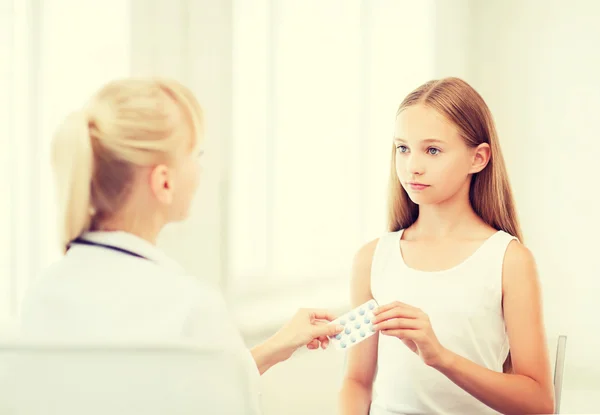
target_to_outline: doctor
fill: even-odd
[[[97,93],[86,108],[69,116],[57,132],[51,145],[60,215],[61,242],[65,255],[41,276],[30,290],[22,307],[22,326],[25,334],[63,339],[104,339],[109,338],[186,339],[240,349],[255,366],[251,370],[261,374],[277,363],[286,360],[299,348],[305,346],[311,349],[328,347],[328,337],[339,333],[341,328],[325,324],[336,317],[325,311],[311,309],[301,310],[275,335],[250,351],[246,349],[218,291],[201,280],[192,277],[156,247],[157,236],[166,224],[186,218],[200,175],[203,121],[201,108],[191,92],[178,82],[156,79],[124,79],[111,82]]]

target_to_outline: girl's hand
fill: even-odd
[[[425,364],[432,367],[441,367],[448,362],[450,354],[439,342],[432,328],[428,315],[421,310],[412,306],[397,301],[379,307],[374,310],[375,317],[373,321],[375,329],[380,331],[384,335],[398,337],[404,344],[421,357]]]

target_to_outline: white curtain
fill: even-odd
[[[82,105],[95,88],[112,77],[128,75],[130,67],[130,17],[128,4],[120,0],[112,0],[101,3],[75,0],[54,0],[48,3],[37,0],[0,0],[0,126],[2,193],[0,204],[0,319],[13,318],[18,313],[20,302],[30,283],[42,269],[59,257],[60,253],[57,243],[56,215],[49,159],[49,144],[52,132],[67,113]]]
[[[364,243],[385,232],[386,194],[395,111],[404,95],[419,84],[433,78],[435,71],[435,10],[433,1],[368,0],[276,0],[234,0],[233,27],[233,135],[231,148],[228,241],[230,290],[239,298],[272,290],[292,291],[291,287],[307,286],[322,289],[328,282],[347,281],[354,252]]]
[[[2,181],[0,204],[0,319],[15,317],[18,307],[18,299],[25,289],[31,272],[39,265],[40,244],[36,240],[36,230],[40,225],[40,213],[42,209],[38,196],[40,187],[39,117],[39,107],[36,99],[39,91],[38,74],[39,33],[35,24],[37,16],[34,8],[38,3],[34,1],[2,0],[0,4],[0,141],[2,150],[0,154],[0,166]]]

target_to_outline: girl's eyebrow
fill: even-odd
[[[430,138],[422,140],[423,143],[440,143],[438,144],[446,143],[443,140],[435,138]],[[406,143],[406,141],[402,138],[398,137],[394,137],[394,142],[399,143]]]

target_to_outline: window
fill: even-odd
[[[228,238],[229,287],[236,297],[245,297],[272,291],[314,287],[318,281],[320,291],[327,283],[346,288],[353,255],[360,246],[385,231],[387,195],[391,142],[395,112],[402,98],[417,85],[434,76],[434,2],[337,0],[274,1],[264,0],[235,0],[233,23],[233,135],[231,153]]]
[[[0,140],[2,147],[0,154],[0,166],[3,182],[0,203],[0,235],[0,318],[15,317],[18,306],[18,299],[26,287],[28,276],[36,265],[38,246],[34,241],[32,232],[39,224],[37,214],[38,204],[34,203],[34,195],[38,189],[36,182],[39,172],[38,156],[36,143],[37,125],[34,118],[37,113],[35,96],[37,91],[36,67],[37,33],[33,24],[35,17],[31,2],[12,0],[3,0],[0,4]]]
[[[0,320],[17,316],[23,295],[40,270],[58,258],[60,254],[57,238],[55,207],[49,157],[49,145],[52,134],[67,113],[82,105],[95,89],[113,77],[127,75],[130,70],[130,21],[129,6],[121,0],[110,0],[94,6],[73,0],[57,0],[50,2],[35,0],[0,0],[0,145],[0,167],[3,180],[0,204]],[[111,30],[107,31],[105,26],[107,21],[111,22]]]

